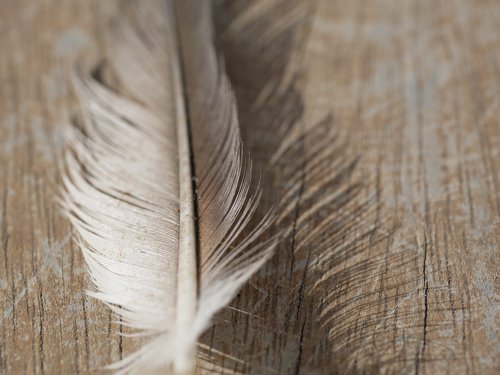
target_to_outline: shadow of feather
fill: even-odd
[[[251,153],[264,190],[262,213],[278,201],[280,209],[279,226],[286,234],[275,255],[241,292],[229,307],[217,315],[215,325],[201,340],[210,350],[237,359],[238,364],[227,362],[219,357],[221,366],[253,374],[293,374],[378,373],[387,361],[413,361],[415,353],[406,353],[397,334],[413,324],[422,327],[416,320],[419,312],[402,309],[407,300],[424,296],[423,287],[418,279],[402,277],[408,267],[421,267],[422,249],[413,238],[406,243],[398,234],[398,224],[384,215],[384,206],[370,189],[372,176],[361,176],[356,169],[360,156],[351,154],[348,140],[335,131],[335,117],[332,113],[317,124],[305,124],[301,85],[303,78],[300,61],[309,26],[311,10],[300,1],[263,0],[250,3],[241,1],[217,1],[214,12],[219,46],[226,60],[226,68],[237,97],[240,124],[245,145]],[[387,342],[388,325],[394,325],[393,341]]]

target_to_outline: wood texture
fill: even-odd
[[[290,24],[281,31],[264,23],[257,25],[280,37],[272,39],[277,53],[258,53],[260,40],[249,41],[239,50],[232,44],[230,32],[242,38],[252,25],[242,17],[231,31],[226,28],[248,4],[217,2],[215,9],[219,40],[238,99],[243,135],[258,164],[264,168],[276,142],[265,126],[254,126],[253,122],[286,124],[295,123],[297,131],[307,133],[312,126],[335,131],[330,159],[324,166],[338,172],[338,190],[346,192],[327,209],[338,211],[338,219],[313,243],[300,226],[315,195],[307,195],[314,188],[305,166],[291,224],[295,232],[263,270],[251,280],[231,305],[217,316],[215,326],[202,338],[202,349],[212,364],[200,360],[200,372],[269,374],[394,373],[423,374],[495,374],[500,372],[498,250],[500,235],[500,3],[494,0],[404,1],[319,0],[273,8],[255,1],[254,12],[290,16]],[[108,309],[86,297],[84,290],[89,287],[82,256],[70,239],[72,229],[60,214],[56,200],[64,129],[76,110],[67,77],[75,61],[92,67],[101,60],[110,17],[119,15],[118,0],[5,0],[0,5],[0,372],[7,374],[45,374],[102,373],[101,368],[133,349],[134,343],[115,334],[122,329]],[[247,53],[256,59],[247,67],[263,75],[249,86],[237,64]],[[278,184],[288,173],[285,168],[269,177]],[[328,256],[317,258],[323,243],[328,244]],[[281,91],[270,83],[283,82]],[[307,136],[300,147],[309,149]]]

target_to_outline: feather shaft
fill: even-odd
[[[194,175],[191,167],[192,157],[186,108],[184,101],[185,96],[183,91],[182,76],[179,55],[172,60],[172,83],[175,101],[179,163],[179,208],[180,212],[179,231],[179,251],[178,266],[176,328],[179,333],[186,332],[195,319],[197,304],[197,266],[195,218],[195,205],[192,180]],[[194,373],[196,353],[195,342],[192,346],[186,349],[184,354],[174,359],[173,366],[176,373],[181,374]],[[171,43],[174,51],[179,52],[176,22],[173,11],[171,6],[167,16],[171,21],[172,26]]]

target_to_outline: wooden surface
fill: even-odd
[[[214,327],[201,338],[201,350],[210,360],[200,360],[200,372],[269,374],[392,373],[425,374],[495,374],[500,372],[498,249],[500,233],[500,3],[494,0],[398,1],[386,0],[362,1],[322,0],[267,7],[266,3],[217,3],[215,10],[218,38],[238,99],[243,135],[258,165],[265,169],[275,138],[285,136],[287,124],[302,135],[312,128],[335,132],[328,157],[317,176],[302,166],[301,177],[289,226],[294,231],[269,263],[242,291],[230,306],[217,315]],[[67,77],[76,60],[85,65],[98,63],[105,50],[104,38],[111,17],[121,12],[115,0],[2,0],[0,6],[0,372],[7,374],[52,374],[101,373],[100,368],[134,349],[134,342],[115,334],[122,329],[108,309],[84,295],[89,285],[81,253],[71,241],[71,228],[58,210],[56,198],[64,130],[75,111]],[[301,227],[321,190],[314,193],[317,179],[339,175],[324,186],[342,192],[341,198],[318,210],[317,226]],[[273,36],[267,46],[261,39],[244,40],[255,24]],[[247,9],[262,13],[262,24],[239,16]],[[275,11],[275,17],[289,16],[282,29],[264,19]],[[286,166],[272,173],[272,183],[279,185],[288,174]],[[320,212],[337,211],[337,218],[326,223]],[[309,141],[322,138],[313,132],[300,144],[307,152]],[[249,82],[244,69],[257,75]],[[245,40],[244,48],[237,48],[237,41]]]

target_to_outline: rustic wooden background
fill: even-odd
[[[304,171],[292,225],[296,231],[289,242],[281,245],[275,257],[220,314],[201,342],[200,372],[270,374],[392,373],[425,374],[500,374],[498,249],[500,227],[500,2],[493,0],[352,0],[286,1],[277,6],[266,0],[247,3],[218,1],[214,11],[220,45],[238,98],[243,133],[258,165],[264,166],[274,143],[255,122],[293,123],[305,133],[314,124],[335,131],[325,169],[340,176],[327,186],[345,190],[344,199],[326,207],[339,213],[321,239],[313,242],[299,225],[314,203],[311,182]],[[81,254],[70,239],[72,230],[60,213],[56,201],[64,130],[76,109],[67,78],[75,62],[94,64],[104,56],[109,19],[122,11],[116,0],[1,0],[0,11],[0,372],[7,374],[57,374],[102,373],[102,367],[134,349],[135,343],[116,334],[122,329],[108,309],[85,296],[85,289],[90,288]],[[244,40],[257,25],[271,35],[269,46],[260,40]],[[262,25],[239,15],[244,10],[262,14]],[[280,28],[264,19],[274,12],[277,17],[288,17]],[[277,184],[287,173],[285,168],[272,177]],[[255,73],[250,85],[244,72]]]

